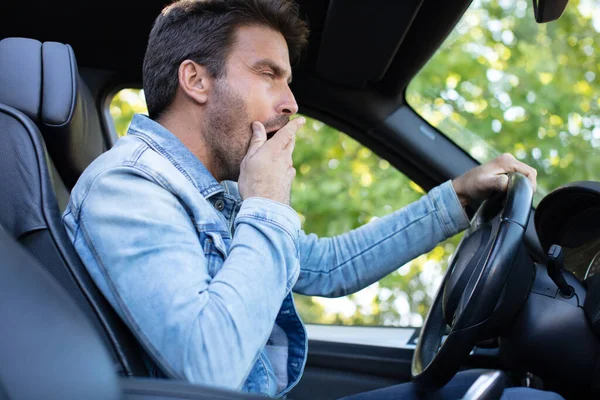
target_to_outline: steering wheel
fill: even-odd
[[[449,263],[448,268],[421,330],[412,361],[411,374],[413,381],[421,391],[433,391],[445,385],[456,373],[464,363],[477,342],[479,335],[496,309],[515,259],[521,249],[531,210],[533,195],[532,185],[526,177],[519,173],[511,173],[509,177],[508,190],[484,201],[477,211]],[[447,331],[450,326],[450,333],[442,340]]]

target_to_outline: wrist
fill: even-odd
[[[461,183],[460,178],[457,178],[452,180],[452,185],[455,192],[462,206],[464,207],[468,205],[468,197],[465,193],[465,192],[462,186],[462,181]]]

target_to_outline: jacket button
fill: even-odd
[[[215,202],[215,207],[218,211],[222,211],[224,209],[225,205],[224,201],[220,199]]]

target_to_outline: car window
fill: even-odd
[[[307,122],[297,136],[294,154],[294,163],[297,173],[292,189],[292,206],[299,213],[304,231],[325,237],[343,233],[390,213],[420,198],[424,193],[421,188],[380,157],[347,135],[315,119],[306,116]],[[300,314],[306,323],[349,325],[392,326],[421,326],[447,266],[448,259],[458,243],[460,234],[434,247],[432,251],[413,260],[378,282],[352,295],[333,299],[295,295],[296,303]],[[125,135],[134,112],[147,113],[142,90],[124,89],[116,94],[109,105],[118,136]]]
[[[547,24],[536,24],[530,0],[475,0],[435,55],[410,83],[406,92],[407,103],[426,120],[441,131],[480,162],[484,162],[503,152],[509,152],[538,170],[538,193],[535,199],[535,204],[549,191],[573,180],[600,180],[600,39],[600,4],[595,0],[570,1],[561,19]]]

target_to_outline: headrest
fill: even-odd
[[[75,58],[70,46],[54,42],[42,43],[36,40],[24,38],[7,38],[0,41],[0,102],[15,108],[29,116],[34,122],[56,126],[65,124],[70,121],[75,105],[78,74]]]
[[[6,38],[0,41],[0,102],[21,111],[37,123],[43,136],[51,158],[66,186],[70,189],[83,171],[105,149],[102,137],[100,120],[91,94],[79,75],[75,56],[71,46],[56,42],[42,42],[27,38]]]

